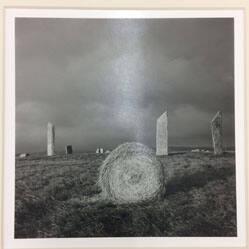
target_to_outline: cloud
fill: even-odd
[[[49,120],[56,125],[56,149],[63,149],[64,145],[70,143],[79,150],[93,150],[100,144],[104,147],[112,148],[125,141],[140,141],[152,147],[155,147],[156,119],[167,109],[169,113],[170,131],[170,145],[210,144],[210,136],[209,121],[218,109],[224,112],[224,129],[226,145],[234,145],[234,96],[233,47],[233,20],[228,18],[198,19],[108,19],[53,19],[17,18],[16,24],[16,151],[29,151],[46,150],[46,125]]]

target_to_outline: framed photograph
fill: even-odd
[[[172,9],[122,9],[39,7],[28,7],[4,6],[4,133],[3,146],[4,150],[3,171],[3,248],[106,248],[229,247],[246,247],[246,125],[245,38],[245,8],[213,9],[178,8]]]

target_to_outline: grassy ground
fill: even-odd
[[[235,155],[227,152],[223,156],[217,157],[207,153],[179,153],[159,158],[164,167],[166,176],[166,192],[163,200],[138,205],[115,205],[104,200],[99,201],[100,190],[96,183],[98,176],[98,169],[106,155],[86,154],[77,154],[70,156],[56,156],[51,158],[33,155],[25,159],[16,158],[16,190],[15,213],[15,238],[87,237],[106,237],[157,236],[236,236],[236,208],[235,185]]]

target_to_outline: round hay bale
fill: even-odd
[[[119,146],[109,154],[103,163],[100,168],[99,180],[98,182],[102,190],[104,197],[116,203],[133,203],[151,200],[162,195],[164,190],[164,175],[161,163],[157,160],[153,151],[143,144],[133,142],[131,143],[125,143]]]

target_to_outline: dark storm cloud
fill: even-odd
[[[233,19],[174,19],[134,20],[128,19],[110,20],[62,19],[45,19],[17,18],[16,23],[16,141],[17,151],[43,151],[46,146],[46,125],[49,120],[56,125],[56,143],[58,150],[70,142],[77,150],[91,150],[99,146],[111,148],[122,142],[136,140],[147,144],[151,147],[155,147],[155,128],[156,120],[166,108],[169,112],[170,145],[209,145],[211,141],[209,122],[218,109],[224,112],[224,129],[226,145],[234,145],[234,120],[233,25]]]

